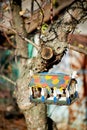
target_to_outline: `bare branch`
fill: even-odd
[[[12,84],[16,86],[16,82],[13,81],[7,77],[3,75],[0,75],[0,77],[6,80]]]
[[[68,43],[71,45],[68,45],[68,49],[70,47],[72,49],[79,52],[83,53],[87,55],[87,35],[77,34],[69,34],[68,37]]]
[[[42,22],[42,18],[43,17],[39,17],[39,20],[37,19],[39,15],[40,16],[40,10],[37,10],[37,11],[33,13],[33,14],[30,18],[26,18],[25,21],[26,24],[27,22],[29,23],[27,24],[26,25],[27,32],[30,33],[31,32],[38,27],[38,25]],[[65,2],[61,1],[63,2],[59,1],[58,0],[59,4],[58,2],[59,5],[58,8],[54,8],[53,11],[53,17],[59,14],[60,12],[61,11],[73,3],[75,0],[69,0]],[[45,22],[50,20],[50,3],[48,4],[46,4],[42,9],[44,13],[44,17],[43,21]]]
[[[83,50],[85,49],[78,48],[77,46],[69,45],[68,43],[67,48],[68,48],[75,51],[82,53],[87,55],[87,51]]]
[[[3,31],[5,37],[9,44],[15,49],[16,49],[16,47],[11,41],[7,35],[5,31]]]
[[[27,42],[28,42],[34,46],[37,50],[40,50],[40,47],[33,42],[27,38],[25,37],[14,29],[7,27],[1,24],[0,23],[0,27],[2,27],[2,29],[5,28],[12,31],[20,37]],[[10,44],[11,44],[11,43],[10,42]]]

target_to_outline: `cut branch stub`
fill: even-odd
[[[48,60],[50,60],[53,56],[53,52],[52,48],[48,47],[43,47],[41,51],[41,55],[43,59]]]

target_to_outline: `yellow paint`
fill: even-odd
[[[62,92],[63,91],[63,87],[59,88],[60,91]]]
[[[42,87],[39,83],[38,85],[32,86],[34,88],[42,88]]]
[[[54,79],[52,82],[54,84],[56,84],[60,81],[58,79]]]
[[[69,80],[65,80],[65,84],[68,84]]]
[[[46,74],[45,79],[47,79],[47,80],[52,78],[52,76],[48,75],[47,76]]]
[[[50,91],[50,87],[47,86],[46,88],[49,92]]]

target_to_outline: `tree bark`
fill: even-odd
[[[24,25],[23,19],[24,18],[20,17],[19,13],[21,9],[21,0],[17,1],[18,0],[13,0],[12,8],[13,16],[13,25],[14,27],[12,28],[16,29],[17,32],[21,32],[19,33],[26,37],[27,35]],[[18,34],[15,35],[16,45],[17,49],[16,50],[16,54],[18,55],[25,56],[26,57],[28,52],[27,51],[27,43],[22,39],[18,36]],[[21,62],[25,62],[24,58],[23,60],[22,58]],[[26,63],[23,63],[20,65],[24,65]]]
[[[20,59],[20,66],[19,64],[20,75],[19,79],[17,81],[17,86],[15,92],[15,97],[16,95],[18,105],[20,109],[24,114],[27,126],[27,129],[30,130],[46,130],[47,128],[46,109],[46,105],[42,104],[34,105],[36,104],[31,104],[29,100],[29,90],[28,83],[29,85],[29,80],[31,76],[29,72],[30,68],[26,70],[27,64],[27,63],[26,59]],[[13,14],[13,20],[15,29],[25,37],[27,37],[27,35],[26,31],[24,27],[23,19],[24,18],[20,17],[19,13],[21,9],[21,0],[13,0],[12,6]],[[20,55],[24,57],[28,56],[27,55],[27,45],[25,41],[23,40],[16,34],[15,38],[16,38],[17,49],[16,50],[16,55]],[[33,61],[30,66],[31,67],[33,63]]]

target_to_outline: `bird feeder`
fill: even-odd
[[[48,104],[65,105],[69,105],[76,101],[76,100],[78,97],[77,86],[77,82],[75,78],[69,76],[69,75],[62,73],[52,74],[54,73],[49,74],[51,73],[38,73],[33,75],[29,84],[29,90],[30,88],[29,95],[30,101],[36,103],[44,103]]]

